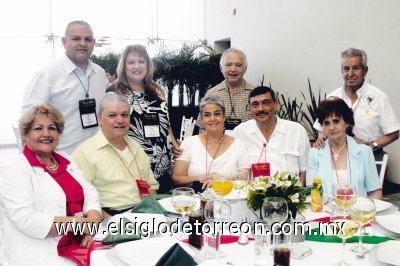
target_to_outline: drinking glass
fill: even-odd
[[[353,185],[352,185],[348,183],[337,183],[339,184],[335,184],[333,193],[334,195],[334,200],[336,204],[339,208],[345,209],[349,209],[357,201],[357,197],[356,192]]]
[[[362,244],[362,230],[364,226],[374,220],[375,216],[376,208],[373,198],[368,196],[366,197],[362,197],[358,198],[355,204],[351,207],[350,212],[352,219],[360,225],[359,232],[359,244],[351,248],[351,252],[352,251],[359,255],[363,255],[370,250]]]
[[[354,221],[348,209],[343,208],[335,206],[332,211],[330,219],[331,223],[331,229],[333,229],[333,233],[342,239],[342,260],[334,265],[341,266],[346,266],[351,264],[346,263],[345,258],[345,249],[346,239],[352,237],[357,232],[359,225],[356,221]]]
[[[248,175],[249,177],[248,171],[244,169],[239,169],[239,170],[234,172],[232,176],[233,186],[236,191],[237,191],[237,202],[239,202],[240,195],[240,191],[241,191],[246,188],[249,179]]]
[[[281,233],[282,234],[275,235],[274,252],[274,265],[286,266],[290,266],[291,246],[291,239],[290,235]]]
[[[206,236],[205,235],[207,246],[205,249],[205,257],[208,259],[212,258],[217,257],[218,259],[226,255],[220,251],[220,230],[221,224],[217,224],[219,221],[220,223],[229,221],[231,214],[231,208],[230,204],[227,200],[219,199],[210,199],[205,206],[204,213],[205,220],[209,223],[212,231],[212,235],[215,236],[215,249],[212,247],[214,244],[210,245],[210,237]]]
[[[212,187],[212,188],[215,194],[221,198],[223,199],[223,197],[227,195],[231,192],[233,188],[233,184],[232,179],[230,176],[225,176],[220,174],[216,174],[213,176]]]
[[[289,214],[287,201],[283,198],[277,197],[266,197],[263,202],[262,209],[262,219],[269,225],[271,232],[272,237],[272,241],[274,244],[275,233],[273,230],[273,226],[276,222],[280,224],[287,220]],[[272,252],[272,248],[273,244],[271,247]]]
[[[172,205],[176,211],[180,213],[182,215],[182,219],[185,220],[185,217],[194,209],[196,202],[194,189],[187,187],[178,187],[173,190],[173,193],[171,199]]]

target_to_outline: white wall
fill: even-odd
[[[396,113],[400,118],[400,106],[397,102],[399,98],[398,86],[400,85],[400,18],[399,14],[400,6],[400,1],[395,0],[376,1],[372,0],[268,0],[205,0],[205,35],[209,44],[221,39],[231,38],[231,46],[241,49],[245,52],[248,58],[249,65],[246,79],[256,85],[264,73],[266,82],[271,82],[272,87],[282,93],[288,93],[292,96],[301,97],[300,91],[306,92],[308,77],[315,92],[318,88],[327,93],[340,86],[342,82],[340,70],[340,53],[350,47],[360,48],[367,52],[369,59],[369,72],[366,79],[388,94]],[[400,184],[400,148],[400,140],[386,148],[390,156],[387,178],[391,181]],[[236,16],[232,11],[236,7]]]

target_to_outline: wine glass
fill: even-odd
[[[212,186],[211,186],[213,190],[216,195],[223,199],[223,197],[227,195],[231,192],[233,188],[233,184],[232,179],[230,176],[226,176],[219,174],[215,174],[213,177]]]
[[[356,190],[355,192],[354,186],[348,183],[337,183],[339,184],[335,184],[333,193],[334,195],[334,200],[336,204],[339,208],[345,209],[349,209],[353,205],[354,205],[357,200]]]
[[[215,257],[220,258],[226,255],[220,251],[220,231],[221,223],[229,221],[231,214],[231,208],[230,204],[227,200],[219,199],[211,199],[206,203],[204,210],[204,216],[205,220],[209,223],[215,237],[215,251],[211,250],[210,239],[209,237],[205,236],[207,247],[205,250],[205,258],[211,258]]]
[[[333,233],[342,239],[342,261],[333,265],[346,266],[351,264],[346,263],[345,258],[345,249],[346,239],[352,237],[357,232],[359,225],[356,221],[354,221],[348,209],[343,208],[335,206],[332,211],[331,218],[330,216],[331,227],[334,231]]]
[[[194,209],[196,202],[194,189],[187,187],[178,187],[173,190],[173,193],[171,199],[172,205],[176,211],[182,215],[182,219],[185,220],[185,217]]]
[[[352,251],[359,255],[363,255],[370,250],[362,244],[362,230],[364,226],[372,221],[375,217],[376,207],[373,198],[368,196],[366,197],[362,197],[358,198],[356,203],[351,207],[350,212],[352,219],[360,225],[359,234],[359,244],[351,248],[351,252]]]
[[[272,228],[273,224],[278,223],[282,223],[287,220],[289,214],[287,201],[283,198],[277,197],[266,197],[263,202],[262,209],[261,207],[261,212],[262,218],[270,228],[270,229],[272,236],[272,245],[270,248],[271,252],[273,250],[272,249],[275,237],[275,233]]]
[[[244,189],[247,185],[248,181],[248,171],[245,169],[239,169],[239,170],[234,172],[232,176],[233,184],[234,189],[237,191],[237,202],[239,202],[240,195],[240,191]]]

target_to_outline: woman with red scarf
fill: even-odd
[[[89,232],[88,227],[97,225],[101,220],[100,202],[97,191],[86,180],[78,168],[68,155],[54,152],[64,128],[64,118],[58,110],[47,104],[34,105],[20,117],[19,126],[20,133],[25,145],[23,151],[13,163],[6,168],[0,178],[0,229],[0,237],[3,243],[0,247],[0,255],[3,265],[64,265],[69,263],[62,256],[68,256],[68,252],[76,248],[88,247],[93,237]],[[74,235],[72,227],[84,227],[83,234]],[[66,232],[56,232],[63,226]]]

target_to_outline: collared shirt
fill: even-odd
[[[74,65],[74,64],[65,54],[63,57],[49,64],[35,74],[27,88],[25,89],[22,107],[22,113],[34,104],[46,103],[50,104],[57,108],[63,115],[65,120],[64,132],[61,136],[57,150],[69,153],[82,142],[93,135],[98,131],[98,127],[83,129],[82,127],[79,109],[79,101],[85,99],[86,90],[88,90],[89,98],[94,98],[96,101],[96,112],[99,111],[100,102],[105,93],[106,85],[106,79],[104,70],[99,66],[90,61],[85,72],[85,73]],[[81,79],[86,89],[84,89],[78,78],[74,73],[74,70]]]
[[[128,155],[128,160],[118,155],[114,148],[108,141],[100,129],[97,134],[84,142],[73,152],[72,156],[88,180],[98,191],[101,199],[102,207],[117,209],[127,209],[140,202],[141,200],[138,188],[134,178],[137,179],[143,178],[151,187],[151,189],[158,189],[159,185],[154,176],[153,172],[151,171],[149,158],[140,146],[140,145],[130,138],[125,136],[125,140],[131,151]],[[139,173],[137,166],[139,166],[141,173]]]
[[[225,80],[219,84],[207,91],[206,96],[215,95],[221,98],[224,102],[226,119],[241,119],[241,124],[253,118],[250,110],[248,101],[250,92],[256,87],[243,79],[241,84],[236,92],[232,92],[228,87]],[[200,113],[197,119],[197,123],[201,128],[202,125]]]
[[[327,97],[334,96],[341,98],[347,103],[347,105],[353,109],[354,115],[355,125],[353,129],[355,136],[369,142],[377,140],[380,136],[394,132],[400,129],[400,124],[387,96],[384,92],[372,85],[364,82],[363,86],[356,91],[358,98],[352,106],[351,100],[347,95],[343,86],[331,92]],[[321,131],[323,130],[317,120],[314,124],[314,126],[317,130]]]
[[[277,124],[268,142],[258,127],[256,121],[253,119],[241,124],[234,129],[235,136],[244,142],[248,151],[251,164],[261,162],[259,163],[270,162],[271,175],[274,175],[276,171],[280,170],[297,174],[306,170],[307,166],[307,159],[310,146],[307,133],[303,126],[298,123],[281,119],[277,117]],[[264,152],[263,149],[264,143],[266,145]]]

